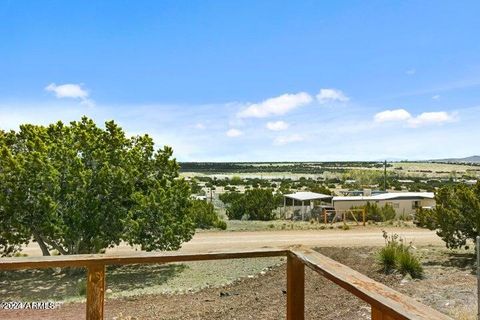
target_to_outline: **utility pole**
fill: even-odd
[[[387,191],[387,162],[385,159],[384,164],[384,191]]]

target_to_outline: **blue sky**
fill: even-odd
[[[16,129],[21,122],[47,124],[56,120],[71,121],[86,115],[100,122],[114,118],[129,134],[150,133],[159,146],[165,144],[173,146],[176,158],[182,161],[251,161],[420,159],[467,156],[478,153],[480,109],[480,41],[478,41],[480,2],[474,1],[416,1],[84,1],[4,1],[0,1],[0,129]]]

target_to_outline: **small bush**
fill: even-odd
[[[375,203],[366,202],[368,203],[364,206],[356,207],[352,207],[352,209],[364,209],[365,211],[367,221],[384,222],[389,221],[395,219],[396,215],[395,209],[390,205],[386,204],[385,206],[379,206]]]
[[[29,254],[18,252],[17,251],[14,255],[14,257],[27,257],[28,255]]]
[[[84,296],[86,295],[87,285],[85,280],[81,279],[80,278],[77,284],[77,292],[79,296]]]
[[[423,268],[420,262],[417,257],[412,254],[409,250],[399,250],[397,253],[397,268],[399,272],[403,275],[409,274],[413,278],[423,278]]]
[[[386,245],[386,246],[382,248],[379,252],[378,257],[379,263],[382,267],[383,270],[387,275],[395,270],[396,262],[396,250],[397,250],[396,246],[390,245]]]
[[[219,220],[216,224],[216,226],[218,229],[225,230],[227,229],[227,223],[223,220]]]
[[[403,239],[400,239],[398,235],[394,234],[390,236],[383,230],[383,236],[387,244],[378,252],[378,261],[381,266],[383,271],[388,274],[397,271],[403,275],[409,274],[412,278],[422,278],[423,274],[423,268],[419,260],[411,251],[411,244],[407,245],[405,244]]]
[[[383,222],[384,221],[390,221],[394,219],[395,219],[396,213],[393,207],[392,206],[387,204],[383,207],[380,208],[380,214]]]

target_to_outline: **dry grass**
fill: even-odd
[[[451,315],[454,319],[461,320],[477,320],[477,316],[476,314],[477,312],[476,305],[472,305],[474,306],[463,306],[457,307],[452,310]]]

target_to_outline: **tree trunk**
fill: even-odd
[[[45,243],[41,237],[37,232],[33,232],[33,235],[35,240],[39,245],[42,251],[43,256],[50,256],[50,252],[49,252],[48,248]]]
[[[46,239],[43,241],[55,249],[61,254],[64,255],[68,255],[69,253],[62,247],[53,241],[47,241]]]

